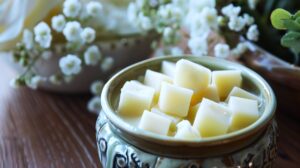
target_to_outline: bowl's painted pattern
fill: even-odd
[[[96,125],[98,151],[102,166],[106,168],[195,168],[226,167],[272,167],[272,166],[277,155],[277,125],[275,120],[272,120],[265,132],[260,138],[250,145],[238,151],[221,156],[209,157],[208,158],[182,159],[171,158],[166,156],[158,156],[144,151],[125,141],[114,132],[111,128],[111,124],[103,112],[101,112]]]

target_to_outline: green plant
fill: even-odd
[[[286,10],[279,8],[275,10],[274,10],[271,15],[270,17],[273,27],[279,30],[286,30],[286,33],[282,36],[281,41],[281,45],[290,49],[293,53],[295,55],[294,64],[298,64],[299,63],[300,43],[300,11],[298,11],[294,14],[292,14]]]

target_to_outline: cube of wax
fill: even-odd
[[[189,109],[189,112],[187,118],[191,123],[193,123],[196,116],[198,110],[201,104],[201,102],[193,106]]]
[[[227,107],[212,101],[205,98],[202,101],[193,124],[193,127],[199,131],[201,136],[204,137],[208,137],[217,136],[219,135],[226,134],[229,128],[230,124],[230,111]]]
[[[254,100],[237,97],[231,96],[229,100],[229,101],[228,105],[232,112],[231,129],[232,130],[236,130],[244,128],[248,126],[254,122],[259,118],[258,104],[257,100]]]
[[[238,87],[234,87],[231,91],[227,97],[226,102],[228,102],[230,97],[232,96],[244,98],[255,100],[259,101],[259,97],[245,90]]]
[[[221,100],[223,100],[227,97],[230,92],[235,86],[240,87],[242,82],[242,79],[241,72],[237,70],[225,70],[221,71],[214,71],[212,74],[212,81],[213,85],[215,85],[217,89],[217,91]]]
[[[161,67],[161,72],[166,75],[172,78],[174,78],[175,70],[175,66],[176,64],[172,62],[167,61],[163,61]]]
[[[186,117],[188,113],[189,108],[192,95],[193,95],[193,91],[192,90],[169,84],[164,82],[165,83],[162,83],[160,95],[158,105],[159,105],[159,109],[168,114],[174,115],[178,117]]]
[[[177,124],[177,131],[174,137],[174,138],[184,140],[191,140],[200,139],[200,137],[199,133],[195,128],[191,126],[190,122],[186,120],[185,120],[181,121],[181,122]]]
[[[191,104],[192,106],[202,101],[203,98],[206,98],[212,100],[216,102],[219,102],[220,101],[216,86],[212,85],[209,85],[207,88],[202,91],[197,92],[199,93],[194,93],[192,97]]]
[[[163,82],[172,83],[172,79],[168,76],[161,73],[156,72],[151,70],[147,70],[145,75],[144,84],[151,87],[155,89],[155,96],[158,98],[160,91],[161,87],[161,83]]]
[[[175,74],[174,79],[174,83],[175,85],[190,89],[194,91],[196,93],[205,89],[209,85],[211,78],[211,71],[207,68],[201,65],[192,62],[187,60],[181,59],[176,64]]]
[[[182,119],[179,117],[174,116],[166,114],[166,113],[160,111],[157,107],[153,107],[151,110],[152,113],[155,113],[160,115],[171,120],[171,122],[170,131],[174,131],[176,130],[176,126]]]
[[[118,107],[118,110],[119,114],[129,116],[138,116],[142,114],[145,109],[150,109],[154,97],[155,91],[153,88],[144,85],[136,81],[129,81],[127,82],[126,82],[121,90],[120,99]]]
[[[166,135],[168,134],[171,123],[171,120],[158,114],[150,112],[146,110],[145,110],[141,118],[138,128],[145,130],[162,135]]]

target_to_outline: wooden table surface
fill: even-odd
[[[25,88],[15,90],[9,87],[9,80],[16,75],[12,69],[3,63],[0,58],[0,168],[20,168],[27,167],[31,168],[58,167],[70,167],[74,168],[78,167],[82,168],[87,167],[101,167],[98,158],[95,137],[95,126],[96,116],[86,111],[86,103],[89,97],[88,95],[83,96],[79,95],[75,96],[63,95],[41,91],[35,91]],[[300,126],[299,119],[283,114],[283,111],[277,110],[277,117],[280,131],[279,144],[279,156],[274,167],[281,168],[295,168],[300,166]]]

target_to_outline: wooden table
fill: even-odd
[[[82,168],[87,167],[100,167],[95,140],[95,126],[96,116],[86,111],[86,103],[89,97],[88,95],[79,95],[75,96],[55,94],[42,91],[35,91],[25,88],[15,90],[9,87],[9,80],[16,75],[14,71],[2,62],[0,60],[0,168],[15,168],[24,167],[35,168],[54,167],[78,167]],[[281,168],[295,168],[300,166],[300,125],[299,120],[283,114],[283,111],[277,111],[277,117],[280,131],[279,144],[279,156],[276,162],[276,167]]]

